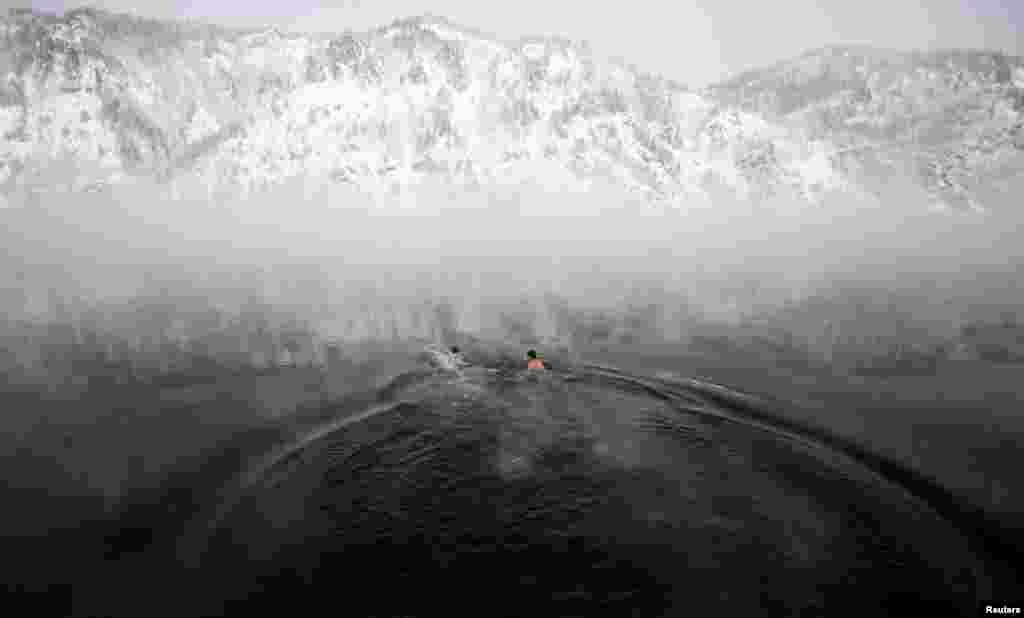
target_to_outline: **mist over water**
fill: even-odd
[[[599,598],[654,616],[663,591],[691,608],[696,597],[756,609],[879,606],[918,587],[942,590],[966,603],[1010,600],[981,590],[1011,585],[1024,549],[1024,483],[1017,472],[1024,417],[1019,414],[1024,363],[1024,181],[1017,178],[1024,67],[990,52],[893,53],[833,45],[703,91],[691,91],[554,36],[501,44],[435,17],[404,19],[363,36],[298,37],[279,31],[239,33],[89,10],[53,19],[14,13],[4,21],[9,75],[0,91],[8,151],[0,172],[0,440],[6,592],[33,594],[32,606],[57,615],[192,615],[235,595],[267,609],[261,589],[294,610],[293,582],[337,598],[337,576],[358,563],[366,584],[394,581],[417,616],[428,597],[452,603],[433,571],[466,582],[483,573],[492,587],[469,585],[499,611],[521,616],[549,603],[557,588],[577,598],[581,581]],[[708,193],[669,207],[626,189],[629,183],[677,198],[699,183]],[[984,205],[987,212],[936,211],[935,198]],[[185,582],[190,594],[169,600],[159,589],[168,581]],[[771,187],[780,194],[748,201],[734,192]],[[839,188],[814,205],[792,193]],[[527,369],[524,356],[532,347],[550,371]],[[380,596],[354,578],[381,613]],[[633,601],[649,594],[650,613]]]
[[[582,191],[525,181],[454,188],[437,182],[383,197],[307,177],[246,198],[210,200],[205,191],[138,181],[93,193],[41,194],[0,211],[0,368],[6,381],[0,449],[17,454],[3,482],[19,493],[8,501],[16,535],[52,539],[43,553],[35,541],[15,547],[25,567],[9,581],[30,581],[43,593],[52,581],[82,582],[82,573],[97,573],[107,583],[154,570],[122,558],[105,559],[109,552],[153,551],[155,569],[169,556],[133,535],[162,521],[161,535],[171,544],[183,525],[167,505],[178,499],[185,514],[217,500],[219,484],[247,465],[246,459],[296,437],[300,427],[337,415],[364,409],[386,380],[414,368],[413,353],[427,340],[448,344],[468,334],[503,343],[518,360],[527,346],[544,348],[590,348],[618,365],[629,365],[627,345],[671,343],[669,364],[711,339],[701,353],[742,388],[801,401],[809,391],[830,405],[814,422],[902,455],[975,501],[1018,521],[1011,496],[1016,441],[993,446],[993,416],[1013,430],[1019,379],[982,364],[960,381],[939,377],[915,391],[893,388],[879,398],[879,380],[841,411],[849,395],[833,382],[795,381],[782,360],[804,369],[888,355],[895,344],[938,345],[957,339],[965,322],[1021,317],[1020,213],[1008,207],[983,216],[932,212],[921,197],[895,189],[872,200],[835,197],[819,207],[799,207],[782,199],[754,205],[721,195],[683,210],[666,210],[603,180]],[[501,462],[506,484],[536,469],[515,453]],[[629,522],[664,517],[655,506],[626,512]],[[623,416],[610,401],[607,433],[614,436]],[[527,404],[531,419],[560,413],[558,398],[542,415]],[[700,377],[686,358],[671,370]],[[54,576],[51,555],[72,555]],[[51,532],[59,527],[81,531],[67,541]],[[639,448],[629,452],[660,458],[659,450]],[[70,501],[67,508],[53,509],[54,496]],[[98,599],[108,589],[85,584]],[[339,339],[343,360],[330,356]],[[936,390],[949,387],[948,404]]]
[[[139,181],[94,193],[44,194],[33,202],[4,209],[5,284],[53,297],[110,301],[127,297],[166,278],[220,296],[232,280],[260,286],[266,301],[294,308],[367,288],[396,299],[449,297],[473,303],[553,292],[579,307],[618,307],[640,285],[686,295],[688,305],[712,318],[723,302],[722,289],[756,285],[760,299],[772,306],[803,298],[813,290],[859,280],[883,290],[909,290],[930,295],[935,304],[982,295],[978,277],[1005,291],[1019,260],[1019,214],[1008,208],[984,215],[931,212],[920,197],[897,188],[872,200],[837,196],[818,206],[797,206],[780,199],[755,205],[721,196],[684,210],[668,210],[625,191],[609,180],[595,182],[587,189],[572,189],[540,182],[484,183],[468,188],[428,182],[391,195],[375,196],[307,177],[243,198],[214,201],[199,193]],[[3,295],[9,318],[34,311],[22,294]],[[275,290],[283,282],[311,284],[305,293],[296,284]],[[734,304],[752,304],[753,298],[733,298]],[[1020,299],[1010,294],[1008,307]]]

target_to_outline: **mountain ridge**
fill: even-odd
[[[796,58],[742,74],[712,87],[708,96],[776,121],[801,125],[816,133],[825,133],[844,148],[880,152],[900,162],[922,184],[928,186],[936,198],[977,208],[1007,179],[1020,176],[1024,162],[1024,59],[995,51],[946,49],[932,52],[881,50],[860,46],[830,46],[809,51]]]
[[[940,159],[932,150],[887,149],[903,162],[878,164],[878,136],[852,127],[853,111],[821,123],[822,111],[850,99],[849,88],[810,88],[800,81],[800,66],[844,47],[828,46],[698,91],[641,70],[621,60],[598,57],[588,44],[553,36],[527,36],[508,43],[432,14],[403,18],[361,33],[303,34],[277,29],[227,28],[194,20],[168,22],[84,7],[58,16],[14,9],[2,21],[0,109],[0,193],[15,201],[62,183],[67,191],[97,190],[132,177],[153,177],[176,195],[197,191],[209,200],[248,195],[299,177],[344,183],[380,196],[393,196],[424,182],[501,183],[543,177],[560,186],[586,187],[596,179],[608,179],[653,201],[680,207],[711,203],[722,190],[742,199],[821,204],[833,193],[868,195],[875,176],[904,174],[906,167]],[[1020,58],[1010,59],[995,79],[980,80],[978,71],[968,72],[964,108],[1009,100],[998,118],[968,118],[968,127],[943,142],[944,172],[916,177],[917,185],[947,207],[983,209],[966,178],[1011,159],[1015,166],[1024,145],[1014,87],[1024,74]],[[959,160],[947,153],[957,144],[976,154],[983,139],[999,129],[998,156]],[[792,89],[805,90],[789,107],[777,104]],[[1001,83],[999,93],[983,89]]]

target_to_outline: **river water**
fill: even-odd
[[[972,615],[989,594],[982,564],[957,530],[903,490],[825,448],[717,417],[699,397],[669,396],[588,372],[533,375],[469,369],[462,373],[440,372],[407,382],[388,403],[309,436],[251,473],[212,527],[200,553],[192,557],[191,593],[180,598],[182,612],[238,615],[259,609],[311,616],[327,610],[348,615],[410,616],[467,613],[491,616],[672,616],[710,613],[812,616],[887,614],[905,606],[942,615]]]

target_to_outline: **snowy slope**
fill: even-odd
[[[939,207],[983,210],[1024,173],[1024,59],[987,51],[958,50],[924,53],[905,53],[861,47],[835,46],[811,51],[795,59],[743,74],[709,89],[705,94],[725,105],[737,107],[784,125],[805,128],[811,138],[825,137],[837,146],[838,159],[849,177],[866,182],[909,177],[928,192]]]
[[[832,191],[851,189],[829,154],[836,148],[826,139],[808,139],[805,133],[595,55],[586,45],[549,38],[501,42],[434,17],[408,18],[366,33],[311,37],[276,31],[240,32],[198,24],[164,23],[83,8],[56,18],[24,11],[11,13],[2,23],[3,88],[0,92],[0,189],[9,200],[40,190],[80,190],[140,175],[159,179],[173,192],[201,190],[207,197],[235,196],[263,190],[293,178],[353,184],[368,192],[390,196],[427,179],[460,184],[532,181],[582,187],[595,178],[609,178],[653,200],[683,207],[707,200],[710,191],[724,189],[740,197],[794,196],[813,204]]]
[[[262,191],[289,181],[347,183],[372,194],[394,196],[422,182],[466,184],[538,182],[569,189],[608,179],[655,201],[682,208],[709,204],[720,191],[744,199],[789,198],[774,203],[817,205],[832,192],[875,193],[888,182],[910,180],[944,208],[981,208],[1024,170],[1024,66],[1020,60],[986,52],[901,53],[850,47],[827,47],[697,92],[595,54],[584,44],[547,37],[504,42],[431,16],[400,20],[369,32],[311,36],[276,31],[237,31],[201,24],[152,21],[83,8],[57,17],[16,10],[0,22],[0,195],[8,205],[39,191],[94,189],[139,177],[157,179],[173,194],[198,194],[215,199]]]

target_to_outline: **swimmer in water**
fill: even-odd
[[[543,361],[538,356],[535,350],[532,349],[527,352],[527,369],[532,370],[546,370],[546,367]]]

